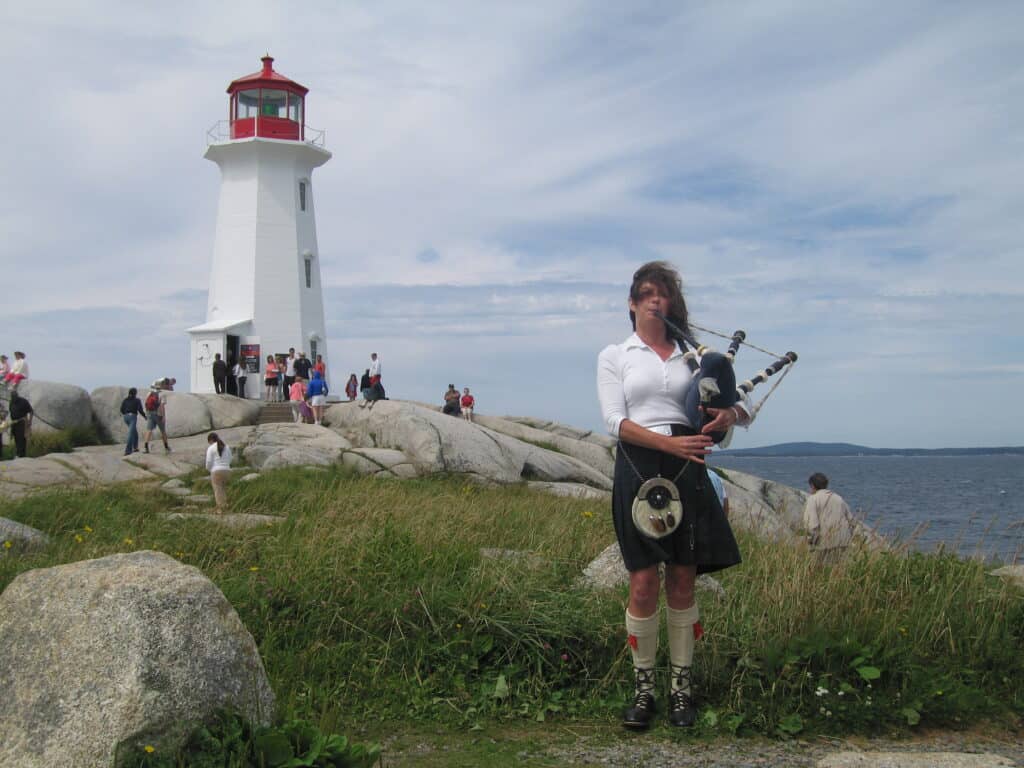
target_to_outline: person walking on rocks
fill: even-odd
[[[225,394],[227,390],[226,388],[227,382],[228,368],[226,363],[222,358],[220,353],[216,353],[212,367],[212,371],[215,389],[215,393],[220,394]]]
[[[138,416],[147,417],[142,402],[137,396],[137,389],[133,387],[128,390],[128,396],[121,402],[120,412],[128,430],[127,441],[124,454],[126,456],[139,451],[139,437],[137,425]]]
[[[823,564],[832,563],[840,559],[846,550],[853,542],[857,532],[857,523],[848,505],[842,497],[828,489],[829,480],[823,473],[817,472],[808,478],[810,495],[807,500],[803,512],[803,520],[809,546]]]
[[[647,729],[655,713],[660,589],[659,565],[664,563],[671,686],[668,699],[668,723],[683,727],[694,724],[697,710],[690,680],[696,641],[702,633],[694,591],[696,574],[717,571],[740,563],[739,549],[707,474],[705,463],[713,442],[709,433],[751,423],[750,408],[739,405],[725,409],[706,408],[709,422],[702,427],[690,423],[683,407],[685,393],[698,382],[686,363],[680,341],[662,318],[688,333],[688,315],[678,272],[666,262],[649,262],[635,272],[628,296],[629,316],[635,332],[623,342],[606,347],[598,356],[597,385],[602,414],[610,434],[618,439],[612,497],[612,517],[624,563],[629,575],[629,600],[624,617],[634,671],[634,695],[621,720],[627,729]]]
[[[155,382],[145,400],[145,409],[147,420],[147,430],[144,440],[144,453],[150,453],[149,446],[154,430],[159,429],[166,454],[171,452],[166,431],[166,395],[161,393],[160,389]]]
[[[17,457],[25,457],[27,453],[27,441],[31,434],[31,429],[34,411],[30,402],[13,389],[10,399],[8,417],[15,446],[15,453]]]
[[[299,424],[302,420],[301,405],[306,401],[306,390],[305,383],[301,380],[294,380],[289,389],[289,398],[294,422]]]
[[[230,447],[225,444],[214,431],[208,434],[208,445],[205,464],[210,473],[211,485],[213,489],[216,507],[219,512],[223,512],[227,502],[226,497],[226,486],[230,477],[232,456]]]

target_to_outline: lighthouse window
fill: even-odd
[[[240,91],[237,95],[237,119],[249,118],[257,116],[259,107],[259,90],[246,90]]]
[[[267,117],[285,117],[287,113],[287,101],[288,95],[286,91],[280,90],[262,90],[262,98],[261,115]]]
[[[305,280],[307,288],[311,288],[311,259],[309,258],[304,259],[305,273]]]
[[[299,182],[299,193],[300,211],[306,211],[306,182]]]
[[[302,97],[295,94],[288,94],[288,119],[294,122],[301,123],[302,119],[301,113],[302,107]]]

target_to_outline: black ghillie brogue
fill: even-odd
[[[632,704],[624,711],[622,721],[624,727],[634,730],[646,730],[654,716],[656,710],[654,692],[654,669],[634,668],[635,676],[635,694]]]
[[[682,666],[670,665],[671,674],[674,687],[669,696],[669,723],[676,727],[690,727],[695,723],[697,708],[689,691],[691,687],[691,668]]]

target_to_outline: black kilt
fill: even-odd
[[[697,573],[709,573],[740,564],[741,558],[735,538],[703,464],[690,462],[676,482],[683,508],[683,520],[671,535],[658,539],[649,538],[638,531],[632,519],[632,505],[639,488],[646,480],[658,476],[673,480],[687,461],[652,449],[621,442],[617,450],[612,498],[613,522],[626,569],[632,572],[664,562],[682,565],[697,565]],[[697,431],[682,425],[672,425],[672,435],[694,435]],[[626,453],[642,476],[638,476],[626,459]]]

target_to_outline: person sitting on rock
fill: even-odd
[[[442,412],[448,415],[457,416],[461,415],[460,396],[458,391],[453,384],[449,384],[448,390],[444,394],[444,404]]]
[[[29,377],[29,368],[25,357],[25,353],[20,351],[15,351],[14,356],[15,360],[13,365],[10,369],[4,376],[3,381],[12,388],[17,387],[19,383]]]
[[[465,386],[460,403],[463,418],[471,423],[473,420],[473,411],[475,404],[475,399],[470,393],[470,389]]]

